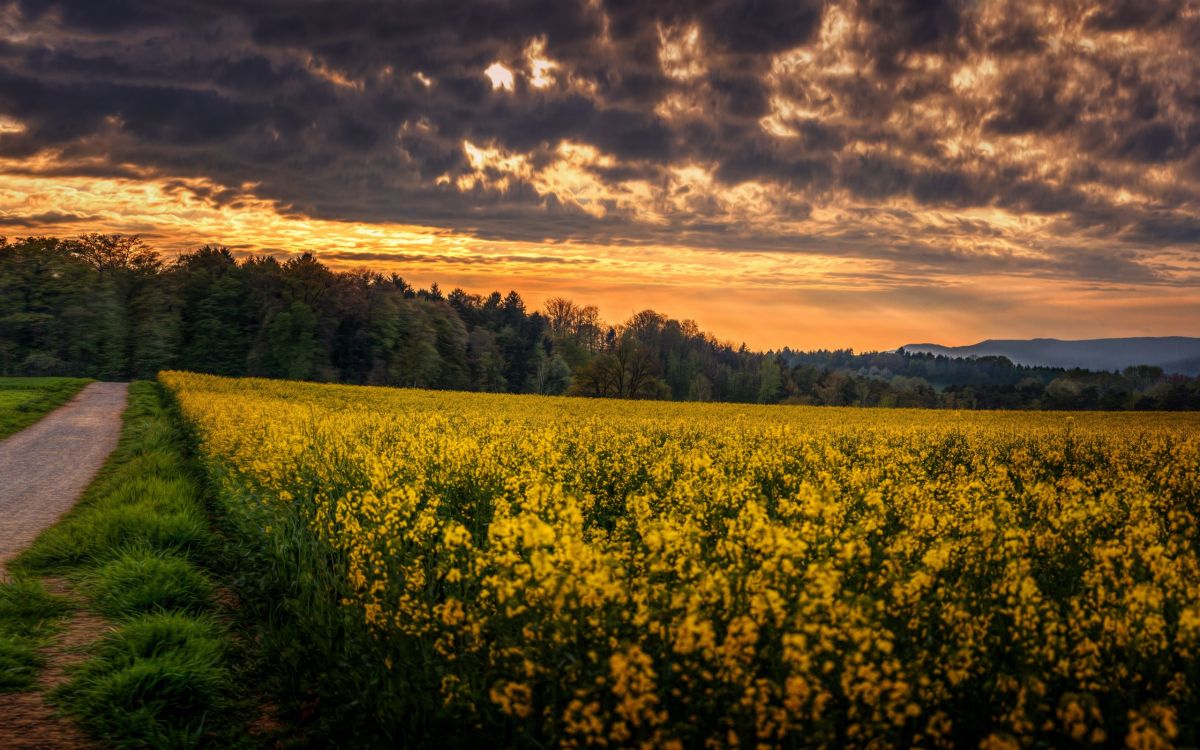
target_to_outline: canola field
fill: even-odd
[[[1200,740],[1200,414],[987,413],[635,402],[363,388],[166,373],[160,377],[192,428],[223,505],[296,582],[343,617],[313,611],[310,635],[336,621],[340,665],[327,680],[358,685],[368,724],[391,738],[488,738],[500,744],[576,747],[852,746],[857,747],[1187,747]]]

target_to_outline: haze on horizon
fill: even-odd
[[[989,338],[1195,335],[1200,322],[1200,0],[1018,1],[774,0],[642,3],[623,0],[412,2],[246,0],[0,0],[0,235],[133,232],[166,253],[218,242],[243,254],[315,252],[327,265],[397,272],[414,284],[482,291],[516,289],[534,306],[557,294],[595,305],[613,322],[648,306],[753,347],[889,349],[918,340],[961,345]]]

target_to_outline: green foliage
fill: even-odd
[[[109,633],[95,653],[106,660],[113,668],[123,668],[131,665],[140,659],[153,658],[169,652],[187,651],[219,657],[228,650],[228,633],[217,621],[210,617],[189,615],[176,612],[161,612],[137,616],[124,623],[122,627]]]
[[[786,402],[800,404],[972,409],[1137,410],[1183,410],[1200,408],[1200,378],[1165,376],[1159,367],[1129,368],[1121,373],[1020,366],[1003,357],[960,359],[930,354],[913,354],[901,351],[856,354],[848,350],[794,352],[786,349],[777,356],[785,371],[782,396]]]
[[[101,612],[111,618],[158,611],[200,612],[210,607],[214,587],[209,579],[184,558],[161,552],[135,548],[120,552],[111,561],[89,574],[86,584],[93,605]]]
[[[482,328],[472,331],[468,337],[468,356],[473,390],[496,392],[504,392],[507,388],[504,372],[504,358],[495,336],[491,331]]]
[[[1121,374],[1020,367],[1003,358],[958,359],[894,352],[811,351],[757,352],[717,340],[696,326],[646,309],[617,326],[602,322],[598,309],[558,297],[546,301],[544,312],[529,311],[518,293],[478,295],[463,291],[415,290],[398,276],[359,271],[334,273],[307,253],[282,263],[268,256],[239,261],[228,248],[206,246],[164,265],[137,237],[89,235],[77,239],[27,238],[0,246],[0,374],[75,375],[105,378],[150,377],[160,369],[409,387],[681,400],[939,408],[1200,409],[1200,378],[1168,376],[1156,368],[1134,368]]]
[[[312,310],[304,302],[294,301],[288,309],[277,314],[267,326],[267,336],[269,343],[271,372],[273,376],[289,379],[306,379],[313,370],[313,359],[316,349],[315,332],[317,320]]]
[[[0,582],[0,692],[27,690],[33,686],[43,661],[37,649],[57,627],[59,622],[71,609],[66,601],[50,594],[37,582],[26,578],[18,578],[12,581]]]
[[[558,354],[547,356],[543,354],[539,357],[534,384],[534,391],[546,395],[559,395],[565,393],[571,383],[571,370],[564,358]]]
[[[292,725],[291,731],[303,737],[298,746],[359,748],[443,746],[436,735],[427,736],[428,727],[413,728],[413,733],[402,738],[382,728],[427,702],[430,694],[408,680],[402,667],[391,676],[409,689],[400,691],[365,665],[382,663],[381,642],[364,629],[360,614],[341,604],[341,597],[353,595],[345,573],[345,559],[328,548],[300,514],[261,503],[239,492],[218,496],[220,527],[238,564],[230,580],[242,603],[239,625],[253,636],[259,659],[270,668],[261,675],[263,687],[279,705],[279,716]],[[313,696],[322,696],[320,712],[312,712]]]
[[[87,563],[102,563],[129,546],[182,555],[194,555],[211,547],[211,537],[206,519],[197,502],[194,491],[182,479],[139,478],[127,484],[121,484],[82,507],[55,526],[43,533],[20,558],[21,564],[31,569],[45,571]],[[138,463],[148,463],[143,457]]]
[[[758,399],[758,403],[777,403],[783,383],[781,368],[776,360],[768,360],[763,363],[762,376]]]
[[[249,292],[245,279],[238,274],[232,257],[224,253],[211,253],[205,249],[197,252],[196,262],[187,266],[181,259],[183,296],[183,312],[180,335],[181,343],[180,362],[184,368],[228,374],[239,374],[243,371],[249,341],[247,299]]]
[[[0,693],[27,690],[33,686],[42,664],[42,660],[35,647],[27,640],[4,635],[0,635]]]
[[[25,637],[36,637],[45,633],[55,621],[65,616],[70,611],[70,606],[63,598],[49,594],[37,581],[24,577],[18,577],[13,580],[0,583],[0,632],[7,635]]]
[[[58,692],[59,703],[86,729],[114,747],[189,748],[204,744],[213,718],[226,708],[231,679],[227,668],[228,636],[212,619],[157,612],[129,620],[100,643],[93,658],[78,671],[73,680]]]
[[[31,238],[0,246],[0,373],[51,375],[75,374],[112,380],[169,366],[164,348],[152,346],[159,335],[146,335],[152,332],[167,332],[173,327],[168,297],[162,293],[159,256],[136,237],[92,234],[73,240]]]

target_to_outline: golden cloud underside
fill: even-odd
[[[651,306],[758,347],[802,346],[890,348],[911,339],[935,338],[964,343],[991,335],[1037,336],[1051,325],[1063,336],[1135,335],[1167,329],[1200,330],[1200,290],[1144,284],[1071,283],[1024,274],[972,275],[946,273],[936,277],[908,273],[901,262],[845,256],[762,251],[737,253],[675,245],[611,245],[488,240],[432,227],[324,220],[282,212],[271,202],[245,196],[226,203],[213,198],[222,188],[203,180],[65,178],[7,174],[0,178],[0,204],[22,215],[41,217],[37,224],[5,226],[8,236],[38,233],[68,237],[86,230],[140,234],[169,256],[214,241],[230,246],[240,255],[267,253],[279,256],[311,251],[334,268],[364,267],[398,272],[413,283],[482,290],[516,288],[536,307],[546,298],[564,294],[599,305],[605,316],[616,320]],[[836,239],[837,213],[822,224]]]
[[[651,304],[756,345],[890,347],[918,337],[962,342],[988,336],[1106,336],[1200,331],[1200,122],[1195,115],[1200,2],[1154,2],[1128,23],[1107,6],[1080,2],[1020,3],[990,0],[956,9],[953,33],[928,41],[915,32],[893,44],[885,7],[863,0],[825,5],[808,39],[791,47],[752,54],[723,37],[704,19],[657,17],[634,48],[620,36],[602,2],[586,5],[602,29],[582,54],[541,33],[510,41],[473,72],[486,98],[477,123],[452,128],[435,114],[405,116],[375,152],[393,160],[376,173],[357,173],[349,151],[339,173],[351,187],[297,184],[264,167],[254,183],[139,159],[132,117],[110,114],[93,135],[71,145],[37,147],[38,121],[0,109],[0,229],[9,235],[138,232],[167,252],[216,241],[246,253],[315,251],[331,265],[395,269],[415,282],[518,289],[534,300],[565,292],[596,303],[613,319]],[[643,112],[666,137],[659,152],[637,152],[636,136],[605,142],[603,133],[528,138],[491,128],[490,118],[569,101],[628,115],[634,105],[614,102],[614,80],[638,72],[660,81]],[[328,56],[282,46],[270,51],[273,66],[292,65],[335,96],[341,110],[400,86],[434,99],[452,84],[433,67],[406,69],[396,61],[372,70]],[[0,2],[0,36],[17,47],[86,45],[86,37],[67,34],[67,16],[30,19]],[[444,170],[430,174],[421,149],[436,143]],[[736,96],[762,90],[765,109],[735,102]]]

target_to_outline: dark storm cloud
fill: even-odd
[[[45,212],[31,215],[13,214],[14,215],[0,214],[0,226],[17,226],[22,227],[54,225],[92,221],[96,221],[99,217],[95,215],[57,212]]]
[[[949,236],[928,212],[991,210],[1055,218],[1043,253],[1058,253],[1032,267],[1015,254],[1003,264],[1072,278],[1170,280],[1170,273],[1150,270],[1142,254],[1158,247],[1196,245],[1200,176],[1200,55],[1200,1],[1119,2],[970,0],[668,0],[397,2],[310,0],[0,0],[0,116],[20,124],[0,133],[0,157],[50,160],[24,168],[38,174],[202,177],[221,187],[176,186],[216,205],[235,205],[245,189],[291,213],[334,219],[432,224],[496,239],[680,242],[716,248],[838,253],[979,270],[993,268],[1003,255],[949,253],[946,247],[1004,240],[985,220],[963,219]],[[564,141],[594,147],[605,159],[576,167],[608,191],[590,201],[606,209],[599,215],[502,160],[478,169],[465,154],[464,141],[520,160],[534,174],[554,167]],[[796,228],[823,207],[866,208],[859,220],[877,222],[861,232]],[[773,212],[749,218],[721,191],[743,185],[764,186]],[[527,52],[535,42],[554,66],[552,83],[535,86]],[[650,206],[622,197],[622,186],[634,180],[662,192]],[[682,184],[676,170],[695,164],[710,170],[714,185]],[[483,71],[496,62],[514,72],[512,90],[494,88]],[[1072,250],[1069,235],[1104,238],[1091,255]],[[1135,199],[1115,197],[1126,187],[1137,187]]]
[[[1023,68],[1016,69],[1004,79],[994,103],[994,109],[984,122],[985,131],[1002,135],[1037,134],[1050,134],[1063,131],[1077,122],[1081,107],[1078,95],[1064,90],[1064,71],[1054,64],[1048,67],[1040,65],[1033,69]]]
[[[907,55],[931,50],[952,55],[962,42],[962,17],[959,5],[951,0],[858,0],[855,10],[867,29],[859,41],[877,67],[887,72],[896,72]]]
[[[1088,26],[1107,31],[1129,30],[1143,28],[1156,28],[1176,20],[1186,5],[1182,0],[1110,0],[1098,7],[1088,15]]]
[[[184,24],[210,21],[213,17],[213,10],[206,10],[204,3],[175,0],[164,0],[160,2],[145,2],[141,0],[106,0],[95,2],[76,0],[72,2],[56,2],[52,0],[19,0],[16,4],[25,19],[31,22],[37,22],[52,14],[56,15],[64,27],[75,30],[98,33],[126,31],[143,27],[178,27]]]

